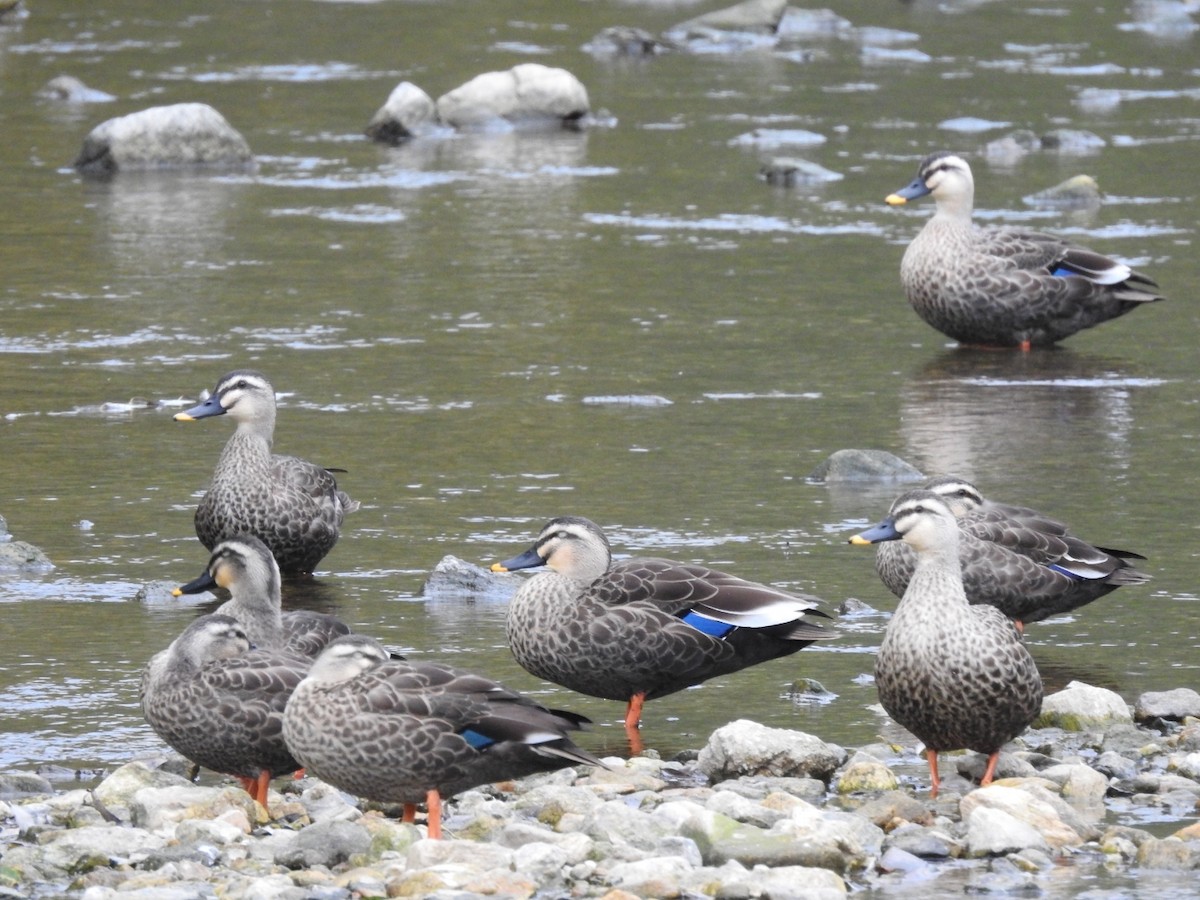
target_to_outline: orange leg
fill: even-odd
[[[267,793],[271,779],[271,772],[263,770],[256,777],[234,776],[248,794],[265,808],[267,808]]]
[[[1024,624],[1020,619],[1012,621],[1019,635],[1023,637],[1024,631]]]
[[[264,770],[259,773],[255,787],[254,799],[265,808],[267,808],[267,795],[271,779],[271,775],[270,771]]]
[[[940,780],[938,772],[938,754],[936,750],[926,747],[926,756],[930,771],[931,783],[930,799],[936,799],[939,791],[940,784]]]
[[[403,806],[402,822],[411,824],[415,821],[416,809],[416,805],[412,803],[405,803]]]
[[[644,747],[639,730],[642,710],[645,700],[644,691],[635,694],[629,699],[624,724],[625,729],[630,745],[632,754],[637,755],[643,753]]]
[[[294,780],[300,780],[304,778],[306,774],[305,769],[302,767],[294,771],[292,775]]]
[[[428,837],[432,839],[442,839],[441,814],[441,803],[440,794],[437,789],[432,789],[426,792]]]
[[[988,786],[993,780],[995,771],[998,761],[1000,751],[998,749],[989,755],[987,765],[983,776],[980,782],[981,786]]]
[[[1025,340],[1020,342],[1019,349],[1024,352],[1030,352],[1032,348],[1030,340]]]

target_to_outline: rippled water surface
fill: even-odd
[[[466,0],[438,3],[36,2],[28,18],[0,29],[0,198],[0,507],[14,536],[44,548],[56,566],[46,574],[1,574],[0,766],[104,767],[158,746],[136,707],[137,672],[198,611],[194,605],[134,601],[140,585],[192,579],[207,559],[192,530],[191,513],[230,428],[224,420],[177,425],[170,414],[231,367],[262,368],[282,394],[276,448],[348,470],[341,483],[363,504],[313,584],[288,589],[288,602],[326,609],[418,656],[459,661],[598,720],[591,747],[621,753],[620,707],[540,683],[516,667],[503,643],[503,601],[422,597],[423,580],[446,553],[484,564],[515,554],[552,515],[583,514],[606,526],[616,550],[698,560],[838,603],[855,596],[879,612],[841,620],[842,640],[648,705],[645,741],[665,753],[700,745],[715,726],[742,715],[849,745],[871,741],[882,725],[868,673],[892,600],[848,535],[886,512],[893,489],[840,490],[807,484],[804,476],[836,448],[887,448],[929,472],[959,471],[999,498],[1042,508],[1097,542],[1144,552],[1153,581],[1029,629],[1029,642],[1050,688],[1078,678],[1136,698],[1142,691],[1199,686],[1196,331],[1197,39],[1185,10],[1169,5],[1047,2],[829,4],[854,27],[817,36],[796,34],[741,51],[598,59],[579,48],[604,26],[629,23],[655,31],[720,4]],[[976,171],[978,219],[1056,229],[1141,267],[1158,279],[1169,300],[1073,338],[1057,350],[1023,355],[956,350],[912,314],[898,286],[898,260],[932,204],[890,210],[881,198],[911,180],[920,155],[943,146],[968,154]],[[483,134],[383,148],[362,137],[364,124],[402,78],[437,96],[480,72],[532,60],[575,72],[609,125],[577,134]],[[127,175],[98,184],[69,169],[85,133],[101,120],[162,102],[211,102],[246,136],[260,163],[256,174],[235,176]],[[1106,201],[1089,215],[1032,207],[1022,199],[1080,172],[1098,179]],[[1024,155],[984,154],[983,147],[1016,129],[1086,131],[1099,140]],[[800,156],[842,177],[803,188],[768,187],[757,170],[771,156]],[[48,79],[65,71],[118,99],[72,106],[34,96]],[[794,702],[788,691],[803,676],[819,679],[837,698],[821,706]]]

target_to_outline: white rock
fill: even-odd
[[[968,854],[972,856],[1002,855],[1032,848],[1049,852],[1049,846],[1037,829],[1001,809],[978,805],[966,818]]]
[[[478,126],[500,119],[515,125],[544,124],[578,119],[589,111],[589,103],[586,89],[576,76],[566,70],[533,63],[524,63],[507,70],[483,73],[438,98],[436,105],[438,116],[443,123],[459,128]]]
[[[184,103],[167,106],[153,107],[102,122],[87,135],[73,166],[89,174],[111,174],[119,170],[194,167],[230,168],[250,168],[253,164],[253,155],[245,139],[210,105],[199,103]]]
[[[1036,785],[1020,788],[994,784],[970,792],[961,800],[960,809],[963,820],[968,821],[977,809],[984,807],[1000,811],[1034,829],[1039,834],[1039,844],[1026,843],[1021,846],[1045,846],[1058,850],[1068,846],[1077,846],[1083,843],[1083,838],[1065,822],[1050,795],[1035,796],[1039,789]]]
[[[1058,727],[1071,731],[1101,730],[1115,724],[1127,724],[1132,722],[1132,715],[1124,700],[1115,692],[1072,680],[1064,690],[1045,696],[1039,717],[1033,724],[1034,728]]]
[[[699,754],[698,763],[700,770],[715,782],[744,775],[799,777],[812,777],[828,782],[834,771],[846,758],[846,752],[836,745],[828,744],[816,737],[802,732],[772,728],[747,720],[737,720],[716,730]]]
[[[373,116],[366,129],[366,134],[376,141],[396,145],[412,138],[435,132],[437,127],[437,112],[434,102],[426,92],[411,82],[404,81],[394,88],[383,105]]]

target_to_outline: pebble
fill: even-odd
[[[864,890],[920,890],[930,892],[1061,892],[1064,880],[1077,879],[1082,892],[1095,877],[1153,869],[1155,879],[1189,879],[1200,865],[1200,828],[1193,821],[1200,798],[1200,722],[1189,718],[1149,728],[1118,720],[1105,729],[1092,724],[1096,694],[1071,686],[1080,709],[1058,700],[1066,719],[1088,723],[1075,731],[1057,726],[1029,732],[1006,749],[1011,774],[982,789],[957,776],[948,777],[936,803],[928,799],[927,774],[914,746],[876,744],[849,752],[811,735],[738,720],[715,731],[704,747],[669,761],[647,756],[606,760],[611,770],[569,769],[463,793],[447,804],[447,840],[428,840],[423,825],[398,822],[394,810],[365,805],[313,778],[276,781],[267,811],[224,778],[198,785],[181,776],[179,761],[133,761],[110,773],[92,789],[62,790],[32,772],[0,774],[0,896],[65,896],[91,900],[167,900],[221,897],[230,900],[347,900],[352,897],[517,898],[536,896],[599,897],[841,898]],[[1122,821],[1181,819],[1173,831],[1114,824]],[[953,757],[960,772],[973,772],[982,757],[967,752]]]

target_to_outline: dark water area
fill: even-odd
[[[893,600],[874,575],[870,554],[845,539],[885,513],[895,488],[844,489],[808,484],[804,477],[834,449],[886,448],[930,473],[957,471],[995,498],[1041,508],[1096,543],[1141,551],[1153,580],[1028,629],[1028,642],[1050,689],[1076,679],[1117,690],[1130,703],[1143,691],[1200,686],[1196,342],[1197,38],[1187,15],[1152,28],[1145,4],[1003,3],[829,4],[854,27],[726,53],[673,53],[643,60],[595,58],[580,48],[606,25],[633,24],[654,32],[721,4],[609,2],[59,2],[31,2],[28,18],[0,28],[0,449],[0,508],[14,536],[42,547],[56,566],[46,574],[0,573],[3,654],[0,658],[0,767],[104,768],[159,746],[137,709],[137,673],[198,611],[196,604],[135,602],[139,586],[193,579],[208,557],[192,533],[192,512],[230,429],[227,421],[175,424],[170,415],[232,367],[261,368],[281,393],[275,449],[348,470],[340,482],[362,504],[312,584],[288,586],[284,602],[326,609],[413,655],[461,663],[596,719],[590,749],[622,753],[621,707],[539,682],[514,664],[503,641],[503,601],[422,597],[423,580],[446,553],[485,565],[516,554],[556,514],[586,515],[606,527],[616,552],[690,559],[821,597],[831,610],[854,597],[876,610],[840,620],[842,639],[647,705],[645,743],[665,754],[700,745],[716,726],[742,716],[852,746],[873,740],[885,723],[868,676]],[[1169,300],[1032,354],[960,350],[913,315],[899,286],[899,258],[933,206],[885,207],[882,198],[911,179],[921,155],[942,147],[966,154],[975,169],[977,221],[1021,223],[1063,233],[1151,273]],[[361,129],[401,79],[439,95],[481,72],[531,61],[570,69],[612,124],[580,133],[467,135],[388,148],[368,142]],[[69,167],[86,133],[102,120],[155,104],[207,101],[245,135],[259,162],[253,175],[123,174],[108,182],[85,181]],[[1088,215],[1033,208],[1022,199],[1080,172],[1097,178],[1105,201]],[[1100,145],[994,156],[984,146],[1016,129],[1090,131]],[[772,156],[802,157],[843,177],[816,186],[777,188],[757,176]],[[36,97],[43,83],[63,72],[117,97],[110,103],[66,104]],[[791,686],[814,677],[837,697],[821,705],[792,700]]]

